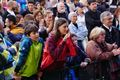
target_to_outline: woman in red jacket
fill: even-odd
[[[48,66],[49,70],[47,69],[46,68],[43,72],[42,80],[64,80],[65,76],[64,78],[65,75],[64,72],[63,68],[64,70],[64,66],[66,61],[66,57],[71,56],[75,56],[76,54],[76,52],[75,45],[74,45],[69,32],[68,31],[68,23],[64,18],[60,18],[55,22],[54,29],[51,33],[50,33],[48,38],[45,44],[45,48],[44,51],[45,53],[45,51],[50,53],[50,54],[54,60],[54,61],[50,66],[49,64],[49,68]],[[44,53],[42,54],[44,55]]]

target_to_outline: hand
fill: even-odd
[[[70,33],[68,33],[64,36],[63,41],[66,41],[67,38],[70,37]]]
[[[7,32],[8,34],[10,32],[10,28],[6,27],[4,30],[4,32],[7,36]]]
[[[16,72],[13,73],[13,78],[16,80],[21,80],[21,76],[18,76]]]
[[[43,72],[39,72],[38,73],[37,72],[38,78],[42,77]]]
[[[120,49],[113,49],[112,51],[114,55],[115,56],[120,54]]]
[[[117,44],[115,43],[112,44],[112,45],[114,49],[118,48]]]
[[[88,63],[86,62],[81,62],[80,66],[82,67],[86,67]]]

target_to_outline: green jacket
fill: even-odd
[[[29,77],[35,74],[37,74],[39,66],[40,66],[40,61],[42,56],[43,46],[43,40],[40,38],[38,42],[33,42],[30,38],[26,37],[25,37],[20,44],[19,55],[20,53],[19,58],[15,69],[15,73],[16,72],[21,76]]]

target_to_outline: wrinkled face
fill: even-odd
[[[34,9],[34,4],[32,3],[28,3],[28,8],[31,13]]]
[[[108,16],[104,17],[102,22],[104,22],[102,23],[109,27],[113,26],[112,25],[113,20],[113,16],[111,15],[112,16]]]
[[[89,6],[89,7],[92,11],[96,11],[97,7],[98,2],[97,4],[97,2],[92,2]]]
[[[100,43],[105,41],[105,33],[100,33],[100,34],[97,39],[97,43],[98,41]]]
[[[64,3],[60,3],[62,4],[58,6],[57,9],[59,13],[64,13],[65,11],[65,7]]]
[[[77,19],[77,15],[75,15],[71,17],[71,22],[76,23]]]
[[[37,32],[31,32],[30,34],[30,38],[34,41],[38,41],[39,35],[39,33]]]
[[[61,27],[60,25],[58,29],[61,34],[62,35],[66,35],[68,32],[68,27],[67,23],[62,24]]]

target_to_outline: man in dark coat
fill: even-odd
[[[88,37],[90,32],[94,27],[98,26],[101,26],[100,17],[100,13],[101,15],[100,11],[97,10],[97,4],[96,0],[88,0],[88,6],[89,10],[85,13],[85,18],[86,24],[88,31]]]

